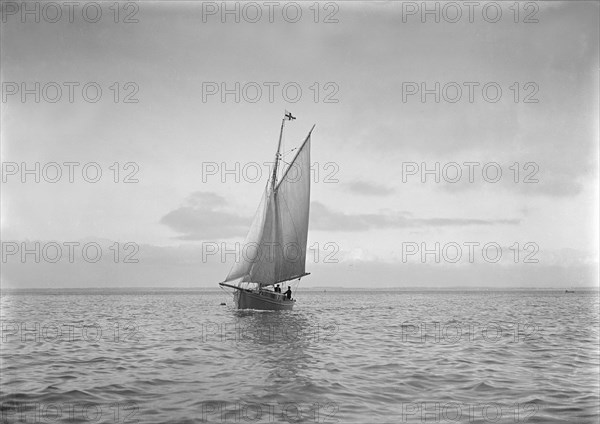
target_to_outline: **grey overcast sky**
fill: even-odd
[[[229,14],[222,15],[222,2],[157,1],[120,4],[117,16],[113,2],[81,3],[70,17],[67,3],[57,2],[62,14],[40,2],[2,2],[1,47],[2,108],[1,112],[3,287],[91,287],[114,286],[213,287],[226,276],[234,257],[221,255],[223,249],[243,241],[268,176],[284,109],[290,110],[298,119],[286,125],[285,149],[296,147],[313,124],[312,160],[314,167],[307,270],[311,273],[302,286],[391,287],[422,286],[546,287],[597,286],[598,254],[599,2],[481,2],[471,10],[468,2],[427,3],[425,14],[420,2],[350,2],[302,3],[300,16],[296,3],[227,3]],[[63,257],[55,263],[32,255],[8,254],[14,246],[47,246],[51,242],[77,242],[72,263],[63,244]],[[92,240],[103,246],[103,257],[96,264],[83,260],[79,248]],[[81,168],[94,161],[103,172],[97,184],[84,181]],[[503,256],[496,264],[482,258],[482,245],[500,246]],[[413,247],[432,249],[440,242],[441,262],[436,264],[434,255],[406,254]],[[31,169],[40,162],[40,183],[30,173],[21,181],[22,162]],[[62,179],[50,183],[57,170],[45,164],[61,163]],[[440,166],[440,182],[421,170],[434,168]],[[71,184],[65,162],[77,162]],[[137,263],[123,263],[123,255],[134,252]],[[120,242],[118,264],[114,261],[114,242]],[[208,245],[219,247],[216,255],[206,255]],[[453,263],[456,247],[461,246],[462,258]],[[455,183],[456,165],[460,165],[462,178]],[[473,247],[474,260],[469,262],[469,242]],[[139,182],[123,183],[128,174]]]

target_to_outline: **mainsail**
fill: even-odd
[[[278,182],[276,168],[266,187],[258,209],[243,246],[239,261],[233,265],[225,281],[241,280],[239,282],[252,282],[262,286],[266,286],[301,277],[306,275],[305,268],[310,196],[310,146],[311,130]],[[280,157],[281,134],[276,157],[276,165]]]

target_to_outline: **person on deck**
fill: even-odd
[[[291,287],[288,286],[288,288],[286,292],[285,293],[286,295],[288,300],[291,300],[292,290],[291,292]]]
[[[281,293],[281,289],[279,285],[280,284],[277,284],[274,289],[275,292],[277,293]]]

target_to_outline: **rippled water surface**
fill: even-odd
[[[107,290],[103,291],[68,291],[10,292],[2,294],[2,422],[129,422],[152,423],[238,422],[250,423],[295,422],[386,423],[409,422],[552,422],[597,423],[599,415],[598,293],[594,292],[452,291],[300,291],[294,312],[237,311],[231,308],[231,297],[219,291]]]

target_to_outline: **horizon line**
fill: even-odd
[[[374,287],[352,286],[313,286],[309,287],[298,288],[294,291],[331,289],[338,290],[359,290],[363,291],[368,290],[412,290],[428,291],[437,290],[457,290],[480,291],[499,291],[506,290],[533,291],[544,290],[561,291],[569,289],[575,289],[593,291],[600,291],[600,286],[570,286],[558,287],[554,286],[540,287],[532,287],[512,286],[500,287],[478,286],[432,286],[428,287],[416,286],[394,287],[388,286]],[[104,287],[0,287],[0,291],[33,290],[87,290],[91,291],[106,290],[207,290],[218,291],[223,290],[219,287],[207,286],[108,286]]]

